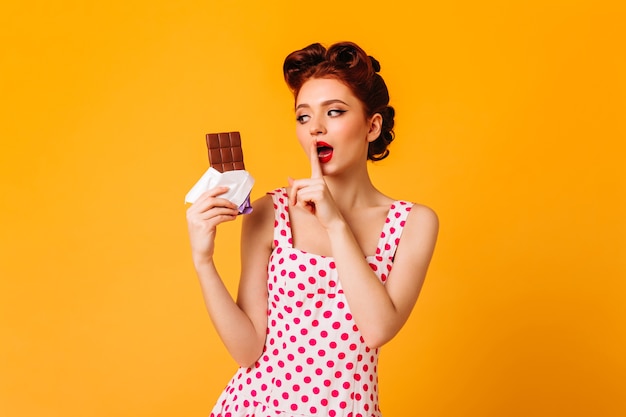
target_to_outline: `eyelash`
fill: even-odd
[[[328,110],[327,115],[330,117],[337,117],[346,112],[348,110],[330,109],[332,110]],[[302,124],[306,122],[305,118],[309,118],[310,116],[306,114],[304,114],[296,117],[296,121]],[[332,114],[335,113],[339,113],[335,115]]]
[[[333,109],[328,111],[328,115],[332,117],[337,117],[338,115],[334,116],[333,116],[330,114],[334,112],[339,113],[339,116],[340,115],[346,112],[346,110]]]

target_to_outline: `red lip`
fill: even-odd
[[[318,158],[321,163],[325,163],[329,162],[332,158],[333,154],[333,148],[328,143],[324,142],[317,142]]]

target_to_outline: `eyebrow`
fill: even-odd
[[[330,99],[332,100],[327,100],[321,103],[322,106],[327,106],[331,104],[340,103],[345,105],[349,107],[349,105],[345,102],[341,100],[337,99]],[[296,106],[296,110],[300,108],[306,107],[308,108],[312,107],[309,104],[303,103]]]

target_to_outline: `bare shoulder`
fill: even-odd
[[[410,211],[407,223],[407,227],[414,227],[418,225],[424,226],[429,228],[434,228],[438,229],[439,224],[439,220],[438,216],[435,211],[431,208],[427,206],[420,204],[414,204]]]
[[[248,236],[252,235],[256,236],[263,235],[267,236],[271,240],[274,216],[274,207],[271,195],[267,194],[252,202],[252,212],[248,214],[243,215],[243,234]]]
[[[414,204],[408,216],[401,241],[400,246],[404,246],[403,252],[409,251],[415,255],[422,254],[427,256],[433,252],[439,229],[439,218],[435,211],[430,207],[420,204]]]
[[[256,216],[265,216],[269,214],[273,214],[274,209],[274,205],[272,197],[270,194],[266,194],[261,197],[257,199],[252,202],[252,206],[253,210],[251,214],[256,214]]]

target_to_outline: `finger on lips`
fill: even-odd
[[[317,140],[313,140],[311,143],[310,155],[311,171],[311,178],[318,178],[322,177],[322,171],[318,155],[317,148]]]

